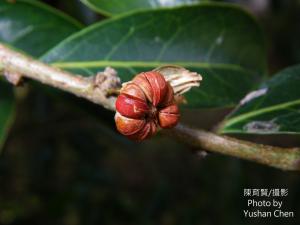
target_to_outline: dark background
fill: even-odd
[[[151,140],[137,144],[129,141],[117,134],[114,128],[113,114],[95,105],[67,94],[60,96],[49,94],[42,85],[33,82],[18,90],[18,111],[17,118],[0,158],[0,224],[41,224],[45,225],[110,224],[159,224],[164,225],[191,224],[229,224],[233,225],[250,224],[300,224],[300,173],[286,172],[253,163],[215,154],[204,155],[172,139],[159,135]],[[300,60],[300,1],[280,1],[254,0],[252,1],[230,1],[242,5],[258,18],[266,34],[269,52],[269,70],[271,74],[289,65],[297,64]],[[283,210],[295,212],[295,219],[245,219],[243,215],[247,199],[243,195],[243,188],[288,188],[289,192],[287,197],[283,198]],[[66,12],[86,24],[100,20],[101,16],[94,14],[76,0],[60,1],[47,0],[46,2]],[[227,110],[183,111],[185,123],[194,123],[191,119],[197,117],[198,125],[209,129],[226,114]],[[239,138],[250,139],[257,142],[281,146],[300,146],[300,136],[272,136],[243,136]]]

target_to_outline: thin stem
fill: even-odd
[[[173,129],[167,132],[176,137],[182,141],[196,147],[209,151],[232,156],[252,161],[273,167],[285,170],[300,170],[300,148],[283,148],[253,143],[251,142],[240,140],[226,136],[217,135],[213,133],[197,129],[194,129],[181,124],[179,124]]]
[[[114,110],[115,97],[106,97],[107,89],[111,89],[117,85],[112,83],[112,87],[107,86],[107,82],[104,82],[103,85],[95,82],[96,78],[87,78],[77,75],[72,74],[50,66],[10,49],[0,44],[0,64],[4,69],[7,75],[12,74],[19,74],[20,76],[30,78],[53,87],[69,92],[77,96],[85,98],[97,104],[99,104],[111,110]]]
[[[63,71],[38,61],[12,50],[0,44],[0,65],[5,71],[6,76],[19,74],[21,77],[25,77],[33,79],[54,87],[74,94],[87,99],[108,109],[115,110],[115,97],[111,95],[112,90],[116,90],[119,85],[116,78],[112,79],[112,73],[104,72],[92,78],[86,78]],[[182,124],[178,124],[175,128],[164,132],[174,136],[188,144],[209,151],[224,154],[252,161],[285,170],[300,170],[300,148],[283,148],[257,144],[228,137],[197,129],[190,128]],[[103,76],[106,75],[106,79],[103,79]]]

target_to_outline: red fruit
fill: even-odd
[[[132,97],[134,96],[129,96],[122,94],[117,98],[116,103],[116,110],[122,115],[129,118],[133,118],[137,119],[142,117],[149,111],[149,107],[147,103],[140,99]]]
[[[157,106],[165,97],[167,93],[168,85],[164,78],[160,73],[156,72],[147,72],[149,73],[144,73],[144,75],[147,79],[149,82],[152,89],[153,94],[151,103],[152,101],[153,106]]]
[[[115,123],[116,121],[117,130],[124,135],[127,136],[133,135],[141,131],[144,127],[146,123],[147,122],[143,119],[133,119],[126,117],[122,116],[121,114],[117,112],[115,116]]]
[[[126,136],[130,139],[135,140],[143,140],[152,136],[156,133],[157,129],[157,128],[156,124],[152,121],[147,121],[145,125],[140,131],[135,133],[135,134]]]
[[[158,115],[159,125],[163,128],[171,128],[175,126],[178,122],[180,116],[178,106],[175,104],[168,106],[159,111]]]
[[[147,99],[143,91],[139,86],[135,84],[130,82],[130,83],[127,84],[122,88],[121,93],[126,95],[131,96],[135,98],[139,99],[143,101],[147,101]]]
[[[168,128],[174,127],[178,123],[179,117],[179,110],[177,106],[174,102],[174,98],[173,89],[160,73],[152,71],[151,72],[147,72],[136,75],[132,81],[126,84],[121,90],[121,92],[116,101],[116,108],[117,112],[115,118],[117,128],[119,132],[131,139],[136,140],[143,140],[152,136],[156,133],[157,127]]]

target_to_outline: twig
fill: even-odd
[[[170,134],[175,136],[179,139],[190,145],[212,152],[215,152],[240,158],[248,160],[267,165],[273,167],[285,170],[300,170],[300,148],[282,148],[259,144],[254,143],[233,138],[226,136],[217,135],[213,133],[197,129],[195,129],[179,124],[173,129],[168,132]]]
[[[61,89],[87,99],[108,109],[115,110],[115,97],[109,95],[120,86],[120,81],[112,69],[110,68],[92,78],[86,78],[63,71],[40,62],[10,49],[0,44],[0,67],[2,66],[6,73],[6,77],[10,74],[21,74],[21,76],[36,80],[53,87]],[[211,152],[215,152],[240,158],[256,162],[284,170],[300,170],[300,148],[283,148],[257,144],[219,135],[209,132],[197,129],[193,129],[181,124],[172,129],[165,132],[174,136],[188,144]]]
[[[115,76],[114,71],[110,68],[94,77],[87,78],[77,75],[72,74],[50,66],[10,49],[5,46],[0,44],[0,63],[4,70],[8,81],[14,81],[15,74],[19,74],[19,76],[30,78],[51,86],[71,93],[77,96],[85,98],[97,104],[99,104],[110,110],[114,110],[115,97],[111,96],[107,96],[109,90],[113,89],[120,86],[120,80]]]

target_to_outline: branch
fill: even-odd
[[[236,157],[259,163],[273,167],[285,170],[300,170],[300,148],[282,148],[259,144],[254,143],[233,138],[227,136],[223,136],[217,135],[213,133],[201,130],[193,129],[181,124],[179,124],[173,129],[169,131],[170,134],[187,143],[198,148],[213,152],[219,153]]]
[[[115,97],[109,96],[109,92],[113,89],[120,88],[120,79],[116,76],[116,72],[112,68],[107,68],[104,72],[100,73],[93,77],[86,78],[78,75],[75,75],[47,65],[22,54],[12,50],[0,44],[0,64],[3,68],[6,79],[16,85],[19,83],[22,77],[26,77],[65,91],[75,94],[76,96],[85,98],[97,104],[99,104],[110,110],[114,110]]]
[[[47,65],[10,49],[0,44],[0,65],[4,68],[5,74],[8,80],[15,84],[23,77],[30,78],[51,86],[71,93],[103,106],[108,109],[115,110],[115,97],[108,94],[120,87],[120,81],[113,69],[108,68],[103,72],[91,78],[87,78],[69,73]],[[228,137],[201,130],[190,128],[182,124],[178,124],[175,128],[164,132],[176,137],[186,143],[201,149],[232,156],[248,160],[285,170],[300,170],[300,148],[283,148],[257,144]]]

